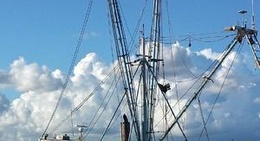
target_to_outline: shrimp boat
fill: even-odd
[[[58,121],[57,126],[53,129],[62,128],[63,123],[67,121],[83,107],[99,89],[106,87],[110,88],[108,92],[112,95],[102,97],[105,99],[97,110],[97,114],[93,114],[93,119],[86,125],[77,125],[79,130],[78,137],[70,137],[72,133],[60,135],[55,135],[53,131],[49,133],[54,135],[49,137],[47,132],[53,119],[60,102],[58,102],[56,107],[46,129],[38,141],[73,141],[77,140],[81,141],[86,140],[115,140],[128,141],[132,140],[143,141],[154,141],[173,140],[173,136],[177,134],[179,140],[189,140],[183,123],[188,110],[194,102],[198,102],[199,107],[201,108],[200,97],[204,89],[209,85],[214,85],[214,76],[217,72],[229,54],[231,54],[237,44],[241,44],[245,40],[247,41],[255,60],[255,66],[260,67],[260,49],[259,42],[257,38],[257,31],[254,26],[254,19],[251,28],[247,27],[246,23],[240,26],[236,25],[225,28],[226,31],[235,33],[233,39],[220,56],[216,60],[210,68],[197,78],[196,83],[192,89],[187,88],[187,92],[192,93],[185,97],[184,95],[180,96],[176,96],[178,92],[173,90],[176,86],[177,82],[172,82],[165,74],[165,67],[169,62],[165,61],[164,56],[165,53],[162,41],[161,20],[162,0],[153,0],[153,11],[150,38],[147,40],[144,29],[144,25],[142,26],[140,40],[136,54],[131,56],[132,49],[128,43],[124,27],[122,22],[123,18],[119,7],[118,0],[107,0],[109,11],[109,19],[112,33],[114,40],[114,48],[117,58],[113,68],[94,90],[83,99],[63,120]],[[102,121],[98,124],[106,110],[105,108],[110,102],[115,104],[111,107],[114,111],[104,115],[106,117],[110,117],[111,121]],[[209,140],[207,129],[207,119],[202,115],[201,132]],[[112,100],[108,102],[113,95],[119,88],[122,89],[118,95],[116,95],[116,100]],[[59,101],[61,99],[68,84],[66,80]],[[115,136],[111,135],[112,130],[120,131],[119,136]],[[246,10],[238,12],[243,15],[246,14]],[[103,126],[105,130],[99,131],[102,129],[96,126]],[[110,138],[106,138],[106,134],[111,134]],[[178,104],[184,96],[185,100]],[[114,124],[119,129],[112,128]],[[71,69],[67,75],[70,76]],[[111,88],[110,84],[116,86]]]

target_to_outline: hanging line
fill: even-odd
[[[100,84],[93,89],[91,93],[84,98],[67,116],[64,116],[64,119],[59,122],[60,123],[56,125],[58,126],[54,126],[56,127],[51,131],[53,132],[59,128],[63,123],[69,119],[71,114],[73,114],[79,110],[94,94],[100,89],[101,89],[101,87],[105,82],[109,80],[113,73],[118,71],[119,70],[119,66],[116,66],[118,67],[112,69],[110,73],[105,77],[107,78],[104,78],[104,80],[100,82]]]
[[[101,117],[107,106],[107,105],[116,89],[117,84],[118,84],[121,79],[115,79],[110,86],[102,103],[101,105],[100,103],[98,110],[97,109],[96,113],[90,122],[88,126],[89,127],[87,133],[85,131],[84,135],[84,138],[86,138],[91,131],[92,131],[94,127],[97,123]],[[105,100],[108,95],[108,93],[111,93],[111,94],[107,102],[104,106],[103,110],[101,110],[102,107]],[[113,73],[117,73],[119,69],[117,71],[113,71]],[[113,90],[110,92],[110,91],[112,88],[113,85]],[[99,116],[98,114],[99,112]]]
[[[202,136],[204,130],[205,130],[208,141],[209,139],[209,138],[206,126],[212,114],[216,104],[218,100],[223,89],[227,79],[229,72],[230,74],[231,69],[234,64],[236,59],[237,59],[239,54],[240,54],[242,48],[241,46],[245,43],[243,42],[238,48],[238,53],[234,56],[225,76],[224,75],[224,79],[219,91],[217,96],[215,100],[207,118],[205,122],[204,118],[205,119],[203,115],[202,110],[201,111],[201,115],[203,119],[203,123],[204,127],[201,132],[199,137],[199,141]],[[201,104],[200,107],[201,109]],[[199,101],[199,98],[198,99]]]
[[[201,114],[203,124],[203,128],[202,131],[203,131],[204,130],[206,134],[207,140],[209,141],[209,137],[206,125],[205,118],[204,118],[201,104],[201,103],[199,96],[197,100],[198,100],[200,114]],[[201,133],[199,139],[199,141],[202,135],[202,132]]]
[[[108,125],[107,126],[107,127],[103,133],[100,139],[98,140],[102,141],[105,135],[109,129],[114,118],[115,118],[116,114],[120,107],[124,99],[127,94],[127,92],[125,92],[120,101],[120,102],[117,107],[114,113],[113,114],[111,119]]]
[[[55,107],[53,112],[43,133],[42,136],[43,137],[46,133],[55,115],[62,98],[69,82],[71,74],[72,74],[74,66],[75,66],[78,55],[84,36],[86,28],[89,18],[91,11],[93,0],[90,0],[88,5],[87,10],[85,14],[84,21],[81,29],[79,38],[77,43],[76,48],[74,52],[70,66],[64,83],[62,87],[61,92]]]

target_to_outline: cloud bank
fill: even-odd
[[[204,117],[207,121],[207,131],[211,140],[250,140],[259,139],[258,131],[260,130],[260,88],[259,90],[260,78],[248,65],[250,61],[246,55],[240,55],[234,63],[232,68],[229,67],[233,59],[237,53],[233,52],[222,65],[212,80],[213,80],[201,94],[201,106],[196,99],[182,119],[183,128],[189,140],[198,140],[199,136],[202,131],[203,127],[202,117],[199,110],[202,109]],[[19,97],[10,101],[5,95],[0,94],[0,140],[34,141],[41,136],[54,109],[66,76],[61,70],[49,70],[47,66],[41,66],[36,63],[27,64],[24,57],[20,57],[11,64],[9,70],[0,70],[0,88],[5,89],[10,88],[14,89],[20,93]],[[114,71],[111,64],[106,64],[101,61],[96,53],[90,53],[83,57],[75,67],[69,83],[53,121],[48,131],[54,130],[60,133],[69,132],[71,135],[74,131],[76,136],[77,132],[74,126],[77,124],[87,124],[90,132],[86,132],[88,140],[97,140],[104,131],[122,96],[123,91],[119,89],[122,85],[121,83],[116,81],[116,77],[109,73]],[[189,91],[191,94],[184,95],[187,90],[201,75],[205,71],[205,65],[209,66],[216,57],[220,54],[207,49],[195,52],[188,48],[181,47],[178,43],[164,49],[166,81],[171,84],[171,90],[167,93],[170,103],[176,103],[178,97],[183,97],[179,105],[174,107],[174,111],[178,112],[195,89],[197,85]],[[121,117],[119,112],[116,117],[108,134],[107,140],[119,137],[118,133]],[[172,134],[176,136],[176,141],[181,134],[177,127]],[[121,107],[119,111],[123,112],[127,111],[126,105]],[[68,116],[68,119],[61,125],[58,124]],[[206,138],[205,132],[202,132],[202,138]],[[211,114],[211,109],[214,104],[214,109]],[[112,84],[118,85],[115,87],[111,87]],[[230,74],[226,77],[228,69]],[[106,79],[109,74],[111,79]],[[70,117],[70,112],[75,113]],[[156,129],[161,130],[159,125]],[[76,108],[80,105],[80,110]],[[218,99],[217,103],[214,99]],[[84,101],[84,105],[80,104]]]

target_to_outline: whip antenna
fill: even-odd
[[[254,0],[252,0],[251,3],[252,8],[251,6],[252,12],[252,20],[251,18],[252,29],[255,29],[255,19],[254,6]]]

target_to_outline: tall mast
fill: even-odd
[[[153,8],[152,23],[150,36],[149,47],[146,53],[146,48],[144,34],[142,38],[143,56],[142,61],[140,62],[142,65],[142,70],[143,88],[142,101],[143,105],[142,112],[142,141],[148,141],[152,140],[152,134],[154,133],[153,124],[154,120],[155,100],[155,91],[157,87],[157,77],[159,70],[159,63],[163,59],[159,59],[160,47],[160,43],[161,29],[160,31],[161,23],[161,0],[154,0],[153,3]]]
[[[137,112],[136,101],[134,97],[133,86],[132,84],[133,78],[130,59],[129,50],[122,22],[121,17],[121,16],[117,0],[107,0],[109,5],[109,9],[111,21],[112,31],[114,37],[115,45],[117,56],[118,61],[122,79],[123,79],[123,83],[125,91],[126,98],[127,100],[128,106],[133,124],[134,130],[138,141],[141,139],[140,130],[140,124],[138,118]]]
[[[149,128],[149,134],[154,133],[153,125],[154,121],[155,100],[156,94],[157,83],[157,79],[156,81],[159,71],[159,65],[161,61],[164,61],[160,58],[161,46],[161,42],[160,44],[161,36],[161,1],[163,0],[154,0],[153,5],[153,11],[152,24],[150,36],[149,49],[149,55],[151,55],[151,57],[148,62],[151,70],[150,71],[150,75],[148,76],[149,94],[149,99],[148,97],[149,103]],[[149,140],[151,137],[150,135]]]
[[[145,39],[143,34],[142,41],[142,45],[141,45],[143,49],[143,54],[142,59],[140,63],[142,64],[142,69],[140,70],[142,70],[141,74],[142,72],[143,86],[143,90],[142,101],[143,105],[142,112],[142,120],[141,118],[142,126],[142,141],[148,141],[149,135],[149,125],[148,112],[149,114],[148,108],[148,104],[149,104],[147,100],[148,98],[147,82],[146,79],[147,71],[146,73],[147,69],[146,62],[147,62],[145,54],[146,54],[145,47]]]
[[[141,66],[141,77],[143,85],[141,98],[140,101],[142,104],[141,109],[137,109],[140,108],[136,106],[137,102],[135,90],[134,92],[132,82],[133,78],[128,48],[126,41],[125,33],[124,32],[117,0],[108,0],[110,13],[111,22],[115,43],[116,50],[119,64],[121,72],[121,76],[123,77],[123,82],[126,92],[127,99],[128,105],[135,130],[136,136],[138,141],[147,141],[152,140],[151,134],[154,132],[153,127],[154,118],[155,94],[155,90],[157,86],[157,80],[155,80],[158,74],[158,67],[159,61],[163,61],[159,59],[160,47],[160,27],[161,25],[160,20],[161,0],[154,0],[153,11],[153,19],[151,30],[149,49],[147,50],[146,48],[144,34],[142,40],[142,45],[143,52],[138,60]],[[140,112],[140,115],[137,115],[138,111]],[[140,122],[138,116],[140,116]]]

